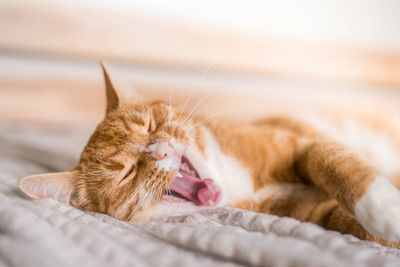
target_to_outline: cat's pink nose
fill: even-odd
[[[156,148],[157,149],[153,150],[152,155],[154,159],[159,160],[170,157],[179,158],[181,158],[182,155],[179,153],[172,147],[170,145],[168,142],[159,142],[158,144],[157,142]]]

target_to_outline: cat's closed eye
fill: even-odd
[[[136,172],[136,166],[134,165],[132,165],[126,172],[122,178],[118,181],[118,185],[119,184],[125,180],[133,174],[134,176]]]

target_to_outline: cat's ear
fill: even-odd
[[[77,177],[76,171],[67,171],[69,172],[64,172],[41,174],[28,176],[21,179],[18,184],[19,187],[25,194],[34,199],[52,198],[57,200],[66,204],[72,204],[71,200],[73,189],[73,180]]]
[[[107,113],[113,110],[118,107],[119,103],[120,102],[118,97],[117,92],[112,82],[108,72],[103,62],[100,62],[103,72],[104,76],[106,91],[107,102],[107,106],[106,113]]]

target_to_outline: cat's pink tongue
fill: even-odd
[[[201,205],[213,206],[219,201],[220,195],[220,190],[217,188],[212,180],[207,178],[205,179],[200,179],[184,171],[180,171],[181,177],[176,177],[172,184],[170,189],[196,204]]]

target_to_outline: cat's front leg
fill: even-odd
[[[313,183],[322,190],[332,197],[336,199],[341,207],[351,216],[355,217],[366,230],[372,234],[388,241],[396,241],[400,240],[400,193],[386,178],[379,176],[375,169],[357,155],[353,154],[341,145],[331,142],[320,142],[311,145],[303,151],[296,164],[296,166],[301,176]]]

